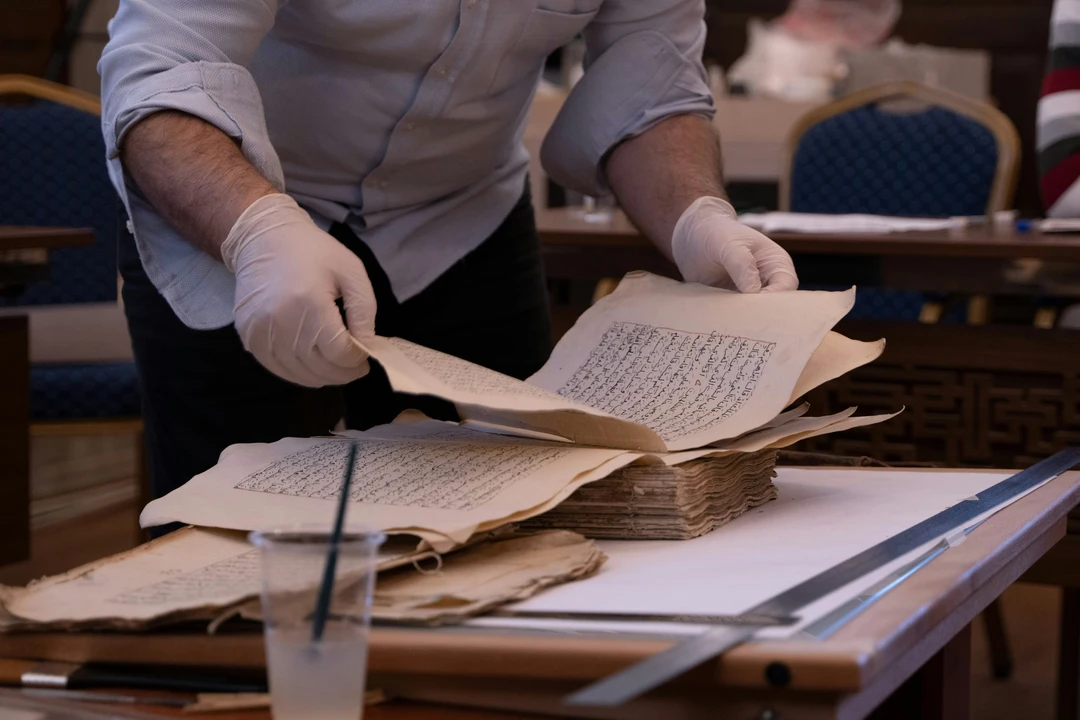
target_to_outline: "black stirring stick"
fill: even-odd
[[[334,579],[350,486],[354,468],[357,450],[355,442],[350,442],[347,463],[337,507],[335,521],[331,536],[313,620],[312,642],[317,643],[321,641],[328,615],[333,591]]]

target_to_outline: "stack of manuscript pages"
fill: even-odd
[[[659,464],[632,464],[599,481],[583,486],[552,510],[523,522],[521,527],[529,529],[561,528],[574,531],[591,538],[626,539],[685,540],[703,535],[729,522],[747,511],[777,497],[777,490],[772,481],[775,476],[776,450],[756,453],[738,453],[715,458],[702,458],[674,466]]]
[[[140,522],[149,527],[176,521],[199,526],[245,530],[330,520],[351,442],[357,444],[357,471],[350,490],[349,524],[420,537],[424,547],[444,552],[461,545],[476,533],[527,520],[556,508],[581,488],[634,464],[674,467],[703,458],[720,458],[786,447],[804,438],[883,421],[891,416],[853,417],[855,408],[827,417],[808,417],[806,404],[789,409],[806,391],[879,357],[885,342],[858,342],[829,331],[854,304],[854,289],[844,292],[794,292],[742,294],[678,282],[645,273],[632,273],[612,293],[588,310],[561,340],[543,369],[524,382],[403,340],[377,337],[362,344],[399,392],[440,397],[455,404],[461,424],[425,420],[396,423],[330,438],[289,438],[270,444],[236,445],[225,450],[216,466],[144,508]],[[762,498],[757,484],[715,511],[720,522]],[[680,519],[690,531],[719,521],[688,515]]]

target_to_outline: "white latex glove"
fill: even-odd
[[[304,210],[287,194],[271,194],[258,199],[238,218],[220,249],[225,266],[236,275],[235,325],[245,348],[267,369],[286,380],[308,387],[346,384],[368,373],[367,356],[352,340],[373,336],[376,307],[375,296],[362,261],[332,236],[318,228]],[[342,296],[348,325],[343,321],[335,301]]]
[[[686,281],[750,293],[797,290],[798,280],[790,255],[781,247],[758,231],[738,222],[736,213],[727,201],[714,197],[702,197],[688,207],[677,222],[672,236],[672,253],[677,266]]]

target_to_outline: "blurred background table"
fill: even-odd
[[[27,317],[21,309],[13,308],[10,314],[0,315],[0,412],[0,502],[6,520],[0,524],[0,565],[25,559],[29,556],[29,417],[29,334]],[[77,228],[0,226],[0,297],[17,296],[30,283],[48,278],[48,251],[55,248],[91,245],[94,238],[91,230]]]
[[[965,292],[995,292],[1018,288],[1005,280],[1001,271],[1012,261],[1026,259],[1080,263],[1080,234],[999,231],[987,226],[974,229],[884,233],[814,233],[774,232],[769,236],[793,255],[871,256],[882,260],[882,284],[892,288]],[[580,206],[537,210],[537,223],[549,277],[586,280],[620,277],[630,270],[647,270],[674,277],[675,267],[638,231],[621,211],[615,211],[609,220],[589,220]],[[926,258],[933,258],[936,263],[926,264]]]

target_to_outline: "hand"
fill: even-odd
[[[267,369],[286,380],[308,387],[346,384],[368,373],[367,356],[352,339],[374,336],[376,301],[365,267],[358,257],[312,222],[311,217],[286,194],[269,194],[258,199],[239,216],[221,247],[223,262],[236,276],[235,325],[245,348]],[[343,299],[347,322],[343,322],[335,299]]]
[[[672,236],[672,253],[677,266],[686,281],[750,293],[797,290],[798,280],[791,257],[784,249],[759,232],[738,222],[736,213],[727,201],[713,197],[702,197],[688,207],[677,222]]]

